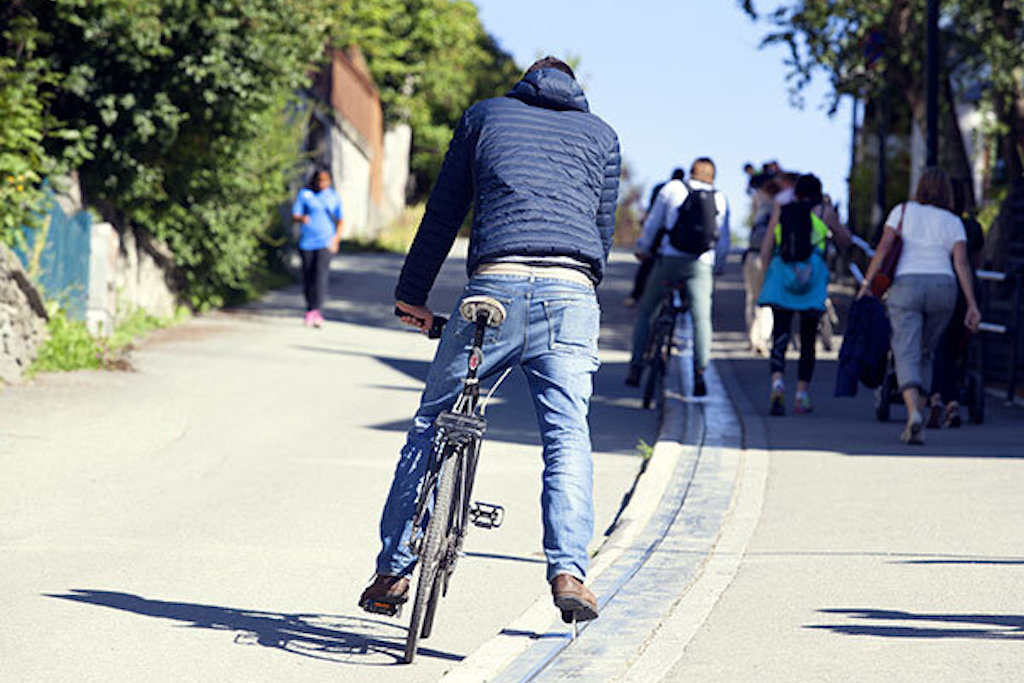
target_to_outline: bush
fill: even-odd
[[[49,318],[47,326],[49,337],[40,349],[37,357],[26,373],[30,377],[40,372],[57,372],[104,369],[131,369],[128,354],[138,340],[153,331],[180,323],[189,316],[188,310],[180,307],[173,317],[161,318],[153,315],[143,309],[135,309],[121,321],[107,338],[95,337],[88,330],[84,322],[70,320],[56,302],[50,302],[47,306]]]

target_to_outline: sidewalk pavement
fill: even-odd
[[[768,417],[768,360],[750,357],[742,330],[742,286],[737,263],[717,285],[715,362],[723,373],[734,376],[732,397],[743,426],[746,448],[767,450],[769,472],[760,519],[730,584],[717,598],[716,605],[663,680],[766,681],[1020,681],[1024,655],[1024,411],[989,396],[985,423],[954,430],[928,430],[923,448],[899,443],[904,411],[896,409],[889,424],[875,421],[871,392],[862,389],[855,399],[833,399],[836,353],[820,355],[811,390],[813,415]],[[787,371],[790,407],[797,360],[791,351]]]

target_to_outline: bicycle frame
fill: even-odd
[[[456,499],[453,504],[454,515],[449,518],[448,538],[454,533],[458,536],[449,549],[449,556],[445,562],[447,574],[451,573],[464,537],[469,514],[470,502],[482,438],[486,428],[486,421],[478,412],[480,401],[478,371],[483,359],[482,344],[487,321],[486,313],[478,313],[473,345],[467,363],[468,367],[462,390],[452,409],[439,414],[435,421],[435,434],[425,477],[417,501],[413,524],[413,535],[410,541],[411,550],[419,556],[424,535],[423,529],[434,490],[444,462],[451,457],[457,458],[456,475]]]
[[[480,398],[479,370],[483,362],[483,341],[487,325],[499,326],[505,318],[505,309],[499,301],[486,296],[468,296],[460,303],[459,314],[476,327],[462,388],[452,408],[439,414],[434,423],[434,435],[422,484],[417,497],[409,546],[419,563],[413,610],[406,642],[405,661],[410,664],[415,656],[419,639],[430,637],[438,600],[447,594],[449,580],[459,556],[469,521],[491,528],[500,527],[502,507],[488,504],[482,511],[470,502],[483,435],[486,429]]]

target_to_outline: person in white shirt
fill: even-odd
[[[973,332],[978,328],[981,318],[974,294],[972,272],[968,261],[966,235],[962,220],[952,212],[952,188],[949,178],[941,169],[932,167],[924,172],[917,187],[916,200],[895,206],[886,220],[882,238],[868,268],[857,297],[868,295],[871,282],[898,236],[902,238],[902,246],[892,285],[887,294],[886,305],[892,327],[891,346],[895,362],[897,378],[908,412],[908,422],[901,436],[903,443],[923,444],[923,427],[924,389],[931,385],[932,356],[951,318],[956,301],[958,280],[967,304],[964,325]]]
[[[703,374],[709,362],[712,336],[712,312],[713,274],[723,270],[730,243],[728,202],[720,191],[714,190],[715,164],[710,158],[702,157],[695,160],[691,168],[689,184],[679,180],[669,181],[660,191],[644,223],[642,233],[637,242],[637,253],[655,255],[657,260],[638,308],[638,317],[632,337],[632,352],[626,385],[638,387],[653,316],[660,302],[669,291],[669,283],[683,282],[694,324],[694,395],[701,396],[707,394]],[[718,235],[714,246],[699,254],[683,252],[672,246],[668,236],[691,189],[713,191]]]

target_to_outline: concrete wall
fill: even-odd
[[[368,147],[353,127],[346,125],[344,119],[337,119],[330,129],[330,164],[336,188],[342,197],[345,224],[344,233],[346,237],[372,237],[378,226],[372,224],[370,207],[372,202],[370,191],[372,165]]]
[[[398,217],[405,208],[410,175],[409,163],[411,152],[412,133],[410,125],[400,124],[384,132],[383,193],[380,220],[383,225],[387,225]]]
[[[107,222],[93,225],[90,260],[89,294],[86,321],[91,331],[99,335],[109,334],[114,326],[135,310],[142,309],[157,317],[171,317],[178,305],[175,282],[176,276],[169,250],[142,232],[128,228],[119,231]]]

